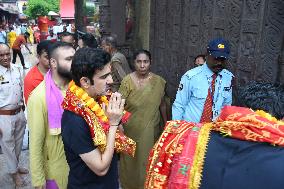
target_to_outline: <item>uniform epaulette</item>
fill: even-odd
[[[234,76],[229,70],[225,69],[223,69],[223,73],[231,77],[235,77]]]
[[[201,71],[202,73],[203,67],[204,66],[200,66],[196,67],[192,69],[187,71],[184,75],[186,77],[189,79],[190,79],[194,76],[200,73]]]

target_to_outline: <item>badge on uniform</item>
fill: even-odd
[[[4,81],[4,76],[2,75],[0,75],[0,81]]]
[[[180,83],[178,89],[180,92],[183,88],[183,84],[181,83]]]
[[[224,87],[224,91],[230,91],[231,87]]]

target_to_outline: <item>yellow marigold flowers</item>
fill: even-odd
[[[76,96],[80,97],[84,94],[82,93],[85,93],[83,89],[82,88],[78,88],[76,91]]]
[[[92,106],[90,105],[92,104],[96,101],[92,98],[90,99],[86,102],[87,107],[88,106]]]
[[[70,91],[73,92],[75,91],[77,87],[76,86],[72,86],[71,88],[70,86]]]
[[[93,111],[98,111],[100,107],[98,104],[96,104],[90,109]]]
[[[96,114],[97,116],[102,117],[104,114],[103,110],[101,109],[97,111]]]
[[[101,120],[105,122],[108,120],[108,119],[105,115]]]
[[[83,99],[81,100],[86,100],[88,96],[88,94],[86,93],[84,93],[81,98]]]
[[[108,100],[106,96],[103,96],[99,99],[107,105],[108,104]]]
[[[104,111],[98,103],[92,98],[81,88],[76,85],[74,81],[71,81],[69,85],[70,87],[70,91],[83,101],[88,108],[90,108],[100,120],[106,123],[108,122],[108,119],[104,112]],[[106,96],[103,96],[99,99],[101,103],[105,103],[106,105],[108,104],[108,100]]]

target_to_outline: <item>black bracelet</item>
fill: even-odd
[[[116,125],[109,125],[112,126],[118,126],[122,124],[122,120],[120,120],[120,122]]]

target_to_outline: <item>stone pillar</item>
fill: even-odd
[[[277,78],[277,82],[284,84],[284,40],[283,38],[281,51],[278,58],[278,69]]]
[[[126,17],[125,12],[126,0],[103,0],[101,1],[100,12],[100,20],[102,35],[108,35],[113,34],[117,35],[117,41],[118,45],[123,45],[125,42],[125,27]]]
[[[149,50],[149,46],[150,26],[150,13],[151,1],[149,0],[138,0],[140,1],[135,1],[135,31],[134,44],[135,48],[143,48]]]

